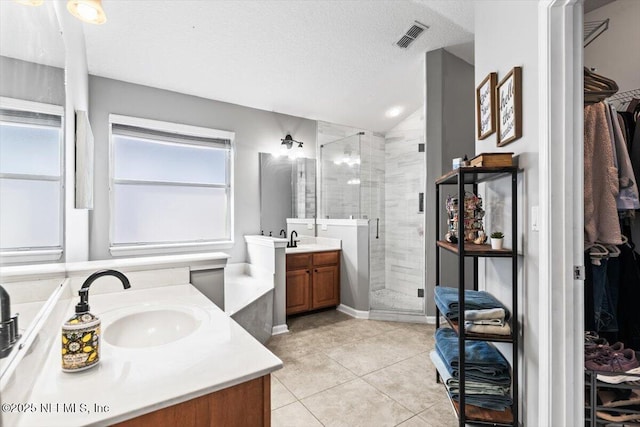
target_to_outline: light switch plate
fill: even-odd
[[[324,231],[326,231],[328,228],[327,224],[322,224],[321,226],[321,230]]]
[[[532,206],[531,211],[531,230],[535,232],[539,232],[540,231],[539,224],[539,207],[537,206]]]
[[[314,229],[313,228],[313,224],[309,223],[307,225],[307,229],[310,230]]]

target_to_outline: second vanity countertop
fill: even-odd
[[[90,296],[91,312],[102,319],[100,363],[89,370],[68,374],[61,370],[60,346],[53,344],[29,397],[29,403],[36,405],[38,411],[22,414],[19,426],[75,426],[111,424],[170,406],[263,376],[282,367],[282,361],[257,341],[246,331],[190,284],[137,290],[132,289],[116,293]],[[186,336],[166,344],[138,348],[114,346],[105,338],[105,328],[124,315],[173,308],[190,314],[199,321],[196,329]],[[41,405],[52,404],[53,411],[47,413],[40,410]],[[68,312],[70,317],[77,301],[73,299],[69,305]],[[63,411],[63,404],[67,405],[67,411]]]
[[[341,240],[339,239],[316,237],[301,236],[297,247],[292,248],[288,246],[285,250],[286,254],[306,253],[341,250]]]

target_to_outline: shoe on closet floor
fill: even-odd
[[[636,358],[635,353],[632,349],[624,349],[624,350],[617,352],[602,353],[599,357],[585,362],[585,367],[590,370],[602,372],[625,372],[637,367],[640,365]]]

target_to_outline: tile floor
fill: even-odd
[[[434,345],[434,325],[415,324],[354,319],[334,309],[288,319],[290,333],[272,337],[267,344],[268,348],[283,360],[284,368],[272,374],[272,427],[343,426],[348,427],[363,426],[440,427],[457,426],[457,421],[442,385],[435,382],[435,370],[428,356]]]

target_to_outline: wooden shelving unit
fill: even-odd
[[[465,258],[473,258],[473,276],[474,289],[478,290],[478,258],[485,257],[511,258],[512,280],[511,336],[466,333],[464,328],[460,328],[458,322],[447,319],[448,323],[458,334],[460,401],[452,401],[461,427],[467,423],[500,426],[518,426],[518,410],[519,371],[518,362],[518,321],[517,232],[517,177],[518,169],[512,165],[508,167],[461,167],[446,174],[436,180],[436,234],[442,236],[440,220],[441,201],[439,188],[443,185],[456,185],[459,195],[465,194],[465,185],[473,185],[473,193],[477,194],[478,183],[501,179],[511,178],[512,214],[511,249],[494,250],[488,245],[479,245],[459,240],[456,244],[440,240],[436,241],[436,286],[440,285],[441,276],[440,265],[440,251],[444,250],[458,256],[458,287],[459,313],[463,319],[465,308],[464,294],[465,288]],[[470,340],[511,343],[512,353],[511,375],[512,379],[511,391],[513,402],[511,407],[504,411],[496,411],[465,404],[465,342]],[[464,236],[464,209],[459,209],[458,236]],[[436,326],[440,328],[440,312],[436,311]]]

